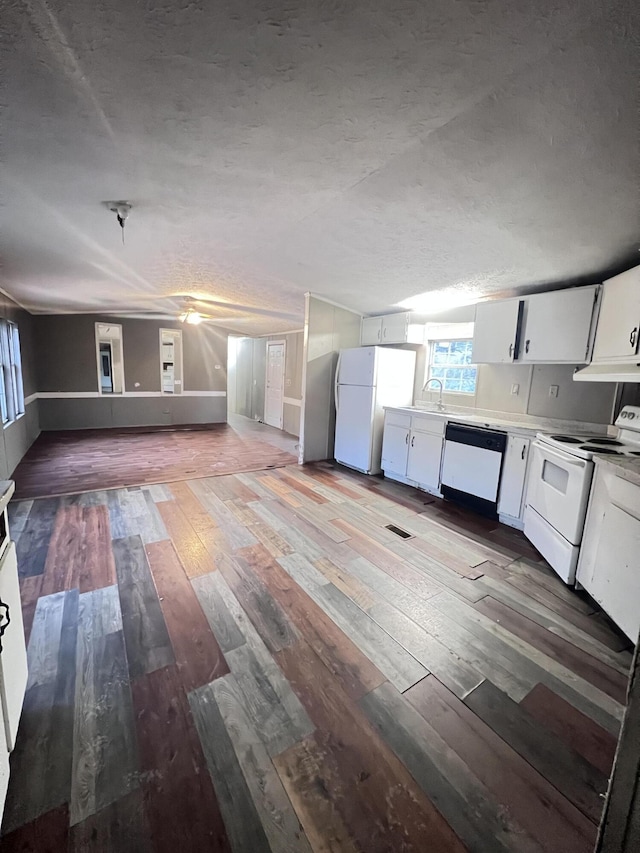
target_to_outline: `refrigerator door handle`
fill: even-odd
[[[342,356],[341,351],[338,356],[338,359],[336,367],[334,389],[334,401],[336,413],[338,409],[338,390],[339,380],[340,364]]]

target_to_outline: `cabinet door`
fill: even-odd
[[[636,267],[604,282],[602,299],[594,348],[593,361],[605,361],[613,359],[633,360],[638,351],[640,332],[640,267]]]
[[[363,318],[361,328],[361,345],[364,346],[376,345],[381,343],[382,335],[382,318],[378,317],[371,318]]]
[[[407,478],[425,487],[438,489],[440,480],[440,472],[443,440],[441,435],[418,432],[412,432],[409,444],[409,450],[407,468]]]
[[[383,438],[381,467],[387,473],[392,473],[404,477],[406,476],[410,432],[409,428],[391,424],[386,424],[384,430]]]
[[[0,671],[0,687],[5,733],[0,732],[3,741],[6,732],[6,743],[0,744],[0,750],[6,746],[10,752],[14,747],[28,676],[27,661],[21,605],[15,544],[11,542],[0,564],[0,598],[10,609],[10,622],[2,639],[2,661]]]
[[[601,527],[594,562],[595,569],[588,590],[591,595],[634,643],[638,640],[638,634],[640,627],[640,572],[638,572],[638,555],[640,551],[640,520],[613,503],[607,507],[601,521]]]
[[[476,307],[474,330],[472,359],[474,363],[502,363],[515,361],[516,353],[516,347],[518,327],[522,304],[520,300],[506,300],[483,303],[479,303]]]
[[[8,786],[10,766],[9,765],[9,754],[4,743],[0,743],[0,819],[2,818],[3,810]],[[2,720],[0,716],[0,726],[2,722]]]
[[[519,436],[509,435],[506,452],[503,462],[498,503],[498,513],[519,519],[521,515],[523,497],[529,454],[530,440]]]
[[[519,361],[534,363],[538,362],[567,363],[587,363],[589,359],[590,338],[597,286],[585,287],[532,295],[524,300],[523,328],[520,347]]]
[[[409,315],[408,311],[397,314],[387,315],[382,318],[382,343],[390,344],[391,343],[403,343],[407,341],[408,331]]]

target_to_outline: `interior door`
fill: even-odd
[[[511,362],[516,358],[517,334],[520,315],[522,309],[520,300],[514,300],[492,301],[478,304],[476,308],[473,341],[472,363],[500,363]]]
[[[283,428],[284,369],[285,359],[285,342],[267,342],[267,361],[265,407],[265,423],[279,429]]]
[[[338,385],[337,390],[336,423],[334,454],[337,461],[364,472],[371,471],[372,459],[374,400],[375,389],[371,387]]]

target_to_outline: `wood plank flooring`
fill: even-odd
[[[77,481],[81,494],[11,502],[10,517],[18,548],[30,674],[2,828],[1,853],[57,851],[280,853],[395,853],[418,851],[493,853],[586,853],[592,850],[624,706],[629,646],[586,597],[566,589],[521,534],[410,489],[323,463],[208,477],[198,462],[198,477],[112,489],[99,477]],[[386,527],[390,523],[413,535],[404,541]]]
[[[294,440],[279,430],[272,430],[286,437],[278,441],[268,433],[266,439],[249,431],[241,419],[235,418],[235,428],[228,424],[212,424],[200,427],[166,429],[167,428],[54,431],[41,433],[20,463],[14,474],[17,499],[65,495],[80,492],[127,487],[133,485],[163,484],[189,479],[293,465],[297,460],[293,454]],[[32,573],[36,573],[43,558],[37,527],[32,523],[29,538],[29,550],[32,554]],[[47,505],[36,508],[34,515],[41,514],[43,529],[47,524]]]

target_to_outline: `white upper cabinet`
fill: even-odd
[[[637,362],[640,333],[640,265],[604,282],[602,298],[593,354],[592,362],[622,361]]]
[[[395,314],[386,315],[379,317],[363,318],[361,329],[361,346],[383,344],[424,343],[424,324],[417,324],[412,322],[412,312],[402,312]]]
[[[581,287],[530,295],[526,297],[480,303],[476,306],[472,359],[474,363],[556,363],[585,364],[590,359],[600,285]]]
[[[479,303],[476,307],[472,355],[472,363],[508,363],[515,360],[518,329],[521,310],[521,301],[517,299],[504,300]]]
[[[361,328],[361,346],[369,346],[381,344],[382,339],[382,317],[373,317],[371,318],[363,318]]]
[[[591,348],[593,319],[598,291],[598,285],[589,286],[531,295],[525,298],[518,361],[530,363],[567,363],[580,364],[588,362]]]

